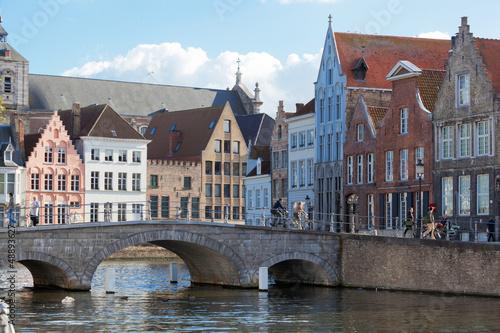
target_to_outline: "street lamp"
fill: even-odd
[[[417,238],[421,238],[422,218],[422,196],[421,181],[424,174],[424,164],[422,159],[418,159],[416,165],[416,172],[417,176],[419,179],[419,205],[418,209],[417,226]]]

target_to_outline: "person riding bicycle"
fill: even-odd
[[[279,222],[281,218],[285,215],[286,211],[285,207],[283,205],[283,198],[279,198],[277,202],[276,202],[271,210],[271,213],[274,218],[273,219],[272,226],[276,226]]]
[[[407,219],[405,222],[405,228],[404,232],[403,237],[405,237],[407,232],[410,231],[412,231],[414,227],[415,221],[413,209],[413,207],[410,207],[408,211],[407,218]],[[415,237],[414,232],[412,232],[412,236]]]

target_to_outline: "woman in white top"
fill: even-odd
[[[36,226],[37,225],[39,221],[39,217],[40,203],[37,199],[36,196],[34,196],[30,205],[30,208],[29,215],[32,222],[32,226]]]

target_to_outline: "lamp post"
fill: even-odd
[[[417,176],[419,179],[419,198],[418,196],[419,202],[418,212],[417,223],[417,238],[421,238],[422,218],[422,195],[421,182],[424,172],[424,164],[422,159],[418,159],[417,161],[416,168],[416,172]]]

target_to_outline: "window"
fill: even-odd
[[[298,170],[297,169],[297,162],[293,161],[295,162],[291,162],[291,184],[292,188],[297,187],[297,183],[298,179],[297,174]]]
[[[66,164],[66,148],[62,147],[58,148],[58,164]]]
[[[469,105],[469,92],[470,94],[469,85],[469,74],[460,74],[462,75],[458,75],[457,82],[457,104],[458,106],[462,106]]]
[[[324,162],[324,136],[322,135],[320,136],[319,137],[319,141],[318,158],[318,162]]]
[[[336,118],[337,120],[341,119],[341,95],[339,91],[337,91],[336,100]],[[339,87],[337,84],[337,89],[335,90],[339,89]]]
[[[239,185],[235,184],[233,184],[233,193],[232,197],[235,198],[239,198]]]
[[[92,171],[91,174],[91,189],[94,190],[99,190],[99,172],[95,171]]]
[[[238,162],[233,162],[233,176],[239,176],[240,174],[240,163]]]
[[[153,187],[158,187],[158,175],[150,175],[150,186]]]
[[[162,196],[161,199],[161,217],[164,218],[169,218],[169,213],[170,207],[169,196]]]
[[[212,175],[212,161],[206,161],[205,164],[205,174],[208,175]]]
[[[215,170],[214,174],[217,175],[221,175],[221,162],[215,162],[215,168],[214,172]]]
[[[460,176],[459,179],[459,215],[470,215],[470,176]]]
[[[8,173],[7,176],[7,193],[15,193],[16,175],[13,173]]]
[[[45,163],[53,163],[53,148],[51,147],[45,147]]]
[[[309,159],[307,162],[308,166],[308,186],[311,187],[313,186],[314,172],[314,163],[313,159]]]
[[[150,196],[150,214],[152,218],[157,218],[158,216],[158,196]]]
[[[71,191],[75,192],[79,192],[80,190],[80,179],[79,175],[72,175],[71,178]]]
[[[12,91],[12,81],[11,77],[4,77],[4,92],[7,93],[11,93]]]
[[[296,149],[297,147],[297,134],[292,134],[291,137],[291,149]]]
[[[132,191],[141,191],[141,174],[139,173],[133,173],[132,176]]]
[[[234,220],[238,220],[239,218],[239,207],[233,207],[233,218]]]
[[[342,148],[341,139],[341,135],[340,133],[336,133],[336,160],[341,160],[342,158]]]
[[[392,169],[393,167],[393,153],[392,151],[388,151],[387,153],[386,151],[386,161],[385,176],[385,180],[388,181],[392,181],[393,179]]]
[[[105,172],[104,177],[104,190],[112,190],[113,174],[112,172]]]
[[[282,181],[282,197],[286,197],[288,194],[288,181],[289,180],[285,179],[280,180]]]
[[[91,160],[94,161],[99,161],[99,149],[91,149]]]
[[[188,197],[181,197],[180,200],[180,217],[183,218],[187,218],[188,214],[188,201],[189,201]]]
[[[214,206],[214,210],[213,215],[214,215],[214,219],[221,219],[221,206]]]
[[[463,125],[459,125],[460,141],[460,157],[470,157],[471,155],[471,141],[470,124],[461,124]]]
[[[249,189],[247,197],[248,199],[248,207],[251,208],[253,207],[253,200],[252,191],[250,190]]]
[[[279,180],[273,180],[273,187],[272,191],[273,198],[278,198],[279,196]]]
[[[488,121],[477,122],[477,132],[478,140],[477,154],[480,155],[489,155],[489,132]]]
[[[385,203],[386,201],[385,210],[385,220],[386,228],[391,229],[392,227],[392,193],[386,193],[385,196]]]
[[[44,223],[47,224],[53,224],[54,220],[54,209],[53,202],[47,202],[45,206],[45,219]],[[91,218],[91,222],[94,222],[97,221],[97,217],[95,220],[96,221],[92,221],[92,215]],[[92,210],[91,211],[92,213]]]
[[[362,142],[363,140],[363,128],[364,130],[363,124],[358,124],[357,127],[357,140],[358,142]]]
[[[133,151],[132,156],[133,154],[133,160],[131,160],[135,163],[140,163],[141,161],[141,152],[139,151]]]
[[[282,139],[282,127],[280,124],[278,127],[278,140]]]
[[[423,163],[424,159],[424,147],[417,147],[415,151],[415,165],[417,165],[420,159]],[[417,168],[416,166],[415,169],[415,179],[418,179]],[[424,174],[421,175],[422,179],[424,179]]]
[[[80,202],[70,202],[70,207],[73,208],[80,208],[81,204]]]
[[[272,157],[273,155],[273,169],[278,169],[280,168],[279,161],[279,152],[273,152]]]
[[[231,151],[231,141],[229,140],[224,140],[224,153],[230,153]]]
[[[119,222],[124,221],[126,221],[126,203],[118,203],[118,220]]]
[[[90,222],[97,222],[98,220],[98,210],[99,204],[97,203],[91,203],[90,206]]]
[[[191,216],[194,218],[199,218],[200,216],[200,201],[199,197],[193,197],[191,201]]]
[[[283,150],[281,153],[281,168],[287,168],[288,164],[288,155],[287,150]]]
[[[127,173],[118,173],[118,190],[126,191],[127,189],[126,182],[127,184]]]
[[[31,174],[31,190],[40,190],[40,175],[38,174]],[[3,184],[3,179],[2,182]]]
[[[263,207],[265,208],[269,207],[269,195],[268,191],[269,192],[267,188],[266,187],[263,191]]]
[[[320,99],[319,116],[319,121],[320,123],[324,122],[324,98],[322,98]],[[323,94],[323,92],[320,93]]]
[[[328,97],[328,121],[332,121],[333,120],[332,109],[332,97]]]
[[[118,161],[121,162],[127,162],[127,151],[125,150],[120,150],[118,156]]]
[[[369,194],[367,197],[367,204],[368,222],[368,228],[373,228],[374,226],[374,196],[373,194]]]
[[[214,184],[214,197],[219,198],[221,197],[221,184]]]
[[[261,197],[260,192],[262,191],[258,190],[255,190],[255,206],[256,208],[260,208],[261,206]]]
[[[307,133],[307,146],[309,147],[313,147],[314,145],[314,130],[309,130]]]
[[[231,163],[232,162],[224,162],[224,175],[228,175],[228,176],[230,175]]]
[[[66,191],[66,175],[58,175],[58,191]]]
[[[212,219],[212,206],[205,206],[205,219]]]
[[[187,189],[191,189],[191,177],[187,176],[188,177],[184,177],[184,188]]]
[[[400,151],[400,180],[408,180],[408,150],[406,149],[404,149]]]
[[[206,183],[205,186],[205,197],[209,198],[212,197],[212,184],[210,183]]]
[[[453,214],[453,178],[451,177],[443,177],[442,180],[442,198],[443,214],[450,216],[454,215]]]
[[[400,134],[408,134],[408,108],[402,108],[400,111]]]
[[[304,132],[300,132],[299,135],[299,147],[301,148],[305,148],[306,142],[306,133]]]
[[[363,155],[358,155],[357,158],[357,182],[358,184],[362,184],[363,182]]]
[[[452,127],[450,126],[446,126],[442,128],[442,155],[443,159],[453,158],[453,134]]]
[[[407,206],[407,193],[405,192],[401,192],[403,193],[399,193],[399,219],[400,223],[399,226],[402,226],[402,221],[404,221],[406,219],[408,207]]]
[[[111,162],[112,160],[113,162],[113,150],[109,149],[106,149],[105,152],[105,161]]]
[[[221,153],[221,147],[222,149],[221,144],[222,144],[221,140],[215,140],[214,147],[215,145],[215,152],[217,153]]]
[[[230,186],[232,185],[228,184],[224,184],[224,197],[226,198],[230,198]]]
[[[332,134],[328,134],[327,137],[327,142],[326,157],[326,161],[332,161]]]
[[[45,174],[45,190],[48,191],[53,191],[53,175],[51,174]],[[8,191],[7,191],[8,193],[10,192]]]
[[[304,187],[305,185],[306,174],[305,165],[305,161],[303,160],[301,161],[299,161],[299,185],[300,187]]]
[[[224,132],[226,133],[230,133],[230,120],[224,120]]]
[[[243,177],[246,176],[247,172],[247,163],[242,163],[241,174]]]
[[[489,175],[487,174],[477,175],[477,215],[489,215]]]
[[[353,182],[353,156],[348,156],[347,159],[347,184],[352,184]]]
[[[240,152],[240,142],[238,141],[233,141],[233,154],[239,154]]]
[[[372,153],[368,154],[367,155],[367,182],[369,183],[373,183],[374,177],[374,154]]]

